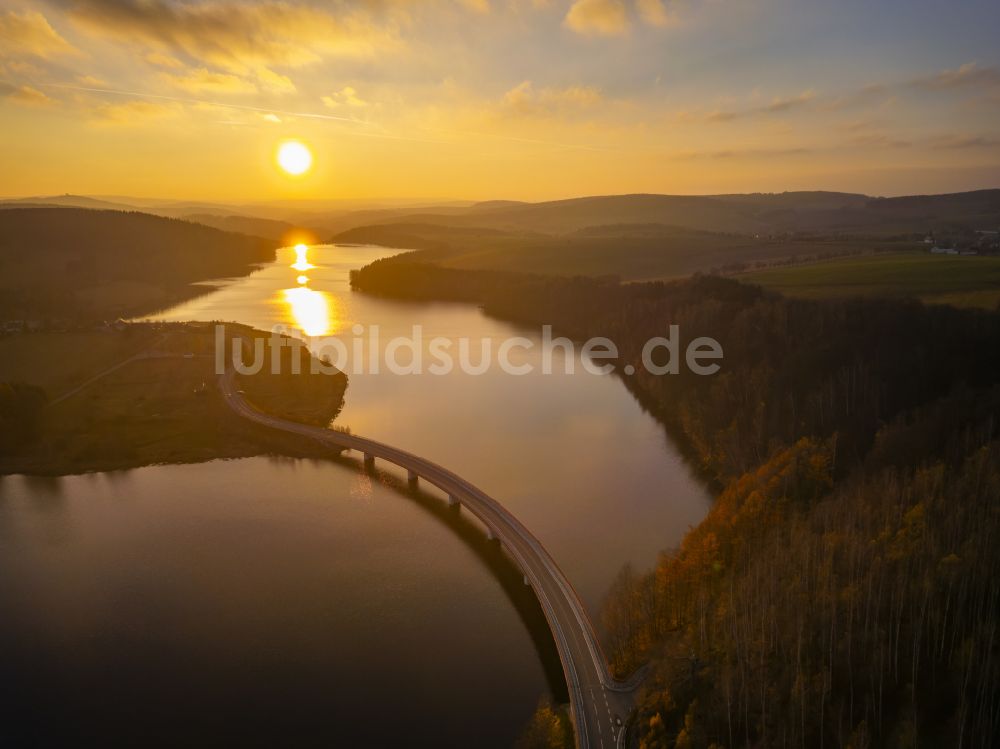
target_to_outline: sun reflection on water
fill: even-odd
[[[296,244],[293,248],[296,260],[289,266],[300,273],[294,278],[298,286],[281,290],[281,301],[286,309],[285,319],[301,330],[308,337],[329,335],[337,329],[337,300],[327,293],[308,288],[310,278],[304,272],[317,267],[308,260],[309,247],[305,244]]]
[[[334,300],[326,293],[314,290],[304,286],[282,290],[283,298],[288,307],[292,321],[308,336],[321,336],[330,334],[335,322],[335,316],[333,312]]]
[[[304,244],[298,244],[293,247],[296,254],[296,262],[289,267],[299,271],[305,271],[316,267],[308,262],[308,246]]]

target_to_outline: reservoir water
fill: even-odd
[[[329,745],[510,746],[540,699],[558,688],[558,666],[529,590],[494,545],[487,543],[473,523],[441,511],[433,490],[412,492],[392,469],[366,476],[350,457],[335,462],[260,458],[47,479],[8,476],[0,481],[0,697],[42,736],[108,730],[125,740],[170,743],[192,737],[233,737],[243,744],[310,743]],[[706,513],[710,499],[659,426],[615,377],[588,374],[576,353],[574,373],[542,374],[537,344],[518,359],[534,365],[533,373],[516,377],[495,367],[478,377],[457,371],[447,375],[352,374],[338,425],[430,458],[468,478],[510,508],[545,545],[597,617],[602,597],[624,563],[645,569]],[[396,250],[349,246],[312,246],[306,254],[280,249],[276,261],[156,317],[166,320],[230,320],[269,330],[278,323],[301,335],[353,337],[356,327],[378,326],[383,343],[420,325],[425,341],[435,336],[499,342],[516,334],[538,343],[540,331],[526,331],[487,317],[473,305],[403,303],[354,293],[348,287],[348,271]]]

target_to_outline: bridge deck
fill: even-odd
[[[617,682],[610,674],[594,629],[579,597],[568,580],[537,538],[511,513],[493,498],[463,478],[436,463],[383,443],[346,433],[283,420],[260,412],[245,401],[235,388],[231,371],[219,377],[219,385],[226,403],[240,416],[269,427],[302,435],[334,448],[360,451],[368,460],[377,458],[399,466],[440,489],[478,518],[499,541],[524,574],[536,594],[552,632],[566,678],[578,746],[607,748],[620,745],[624,732],[621,726],[628,714],[630,685]]]

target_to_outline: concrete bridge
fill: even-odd
[[[262,425],[308,437],[334,449],[359,451],[363,456],[365,465],[371,467],[377,459],[404,468],[411,483],[422,480],[445,492],[449,504],[463,507],[484,525],[487,536],[498,541],[524,574],[525,583],[531,586],[537,597],[551,630],[564,672],[578,747],[608,749],[624,745],[625,723],[631,711],[634,684],[618,682],[611,676],[594,628],[576,591],[543,546],[520,521],[497,501],[463,478],[443,467],[406,451],[375,441],[346,433],[284,420],[262,413],[246,402],[235,386],[232,371],[219,377],[219,385],[226,403],[239,415]]]

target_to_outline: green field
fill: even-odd
[[[802,265],[773,268],[736,275],[739,280],[760,284],[766,288],[790,296],[809,298],[830,298],[855,296],[914,297],[929,303],[996,309],[1000,303],[1000,256],[941,256],[923,252],[855,256]]]

